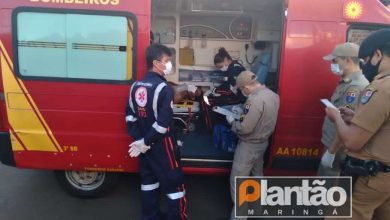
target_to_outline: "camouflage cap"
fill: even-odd
[[[358,44],[346,42],[348,43],[339,44],[335,47],[331,54],[328,55],[323,57],[323,59],[327,61],[331,61],[338,57],[358,57],[359,48]]]
[[[253,72],[249,71],[242,71],[238,76],[236,82],[238,88],[240,88],[247,85],[251,84],[257,81],[257,77],[256,76]]]

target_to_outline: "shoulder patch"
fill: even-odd
[[[246,115],[249,111],[251,104],[247,104],[244,106],[243,113],[244,114]]]
[[[348,90],[347,91],[346,95],[345,99],[346,97],[346,102],[350,104],[351,103],[355,102],[356,99],[358,94],[358,90],[356,89],[350,89]]]
[[[370,85],[368,86],[363,90],[360,102],[363,104],[364,104],[368,103],[373,95],[377,90],[377,89],[374,85]]]
[[[140,87],[136,90],[135,95],[136,103],[141,107],[145,107],[147,103],[147,89],[144,87]]]

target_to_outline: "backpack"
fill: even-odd
[[[235,151],[237,145],[238,139],[237,137],[231,130],[227,125],[222,124],[218,124],[214,126],[213,136],[214,146],[218,149],[220,149],[226,152],[230,152],[231,153]]]

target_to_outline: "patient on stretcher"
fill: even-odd
[[[204,92],[200,88],[190,84],[179,84],[172,82],[167,82],[174,89],[174,97],[173,106],[174,118],[179,127],[184,129],[185,133],[194,131],[196,130],[202,133],[205,132],[213,132],[213,127],[217,124],[225,124],[225,117],[219,113],[214,112],[212,108],[219,107],[223,107],[230,108],[236,106],[241,106],[244,100],[243,96],[239,91],[235,92],[231,90],[231,86],[226,86],[230,84],[224,84],[211,90]],[[203,101],[205,96],[208,102]]]
[[[168,82],[169,85],[173,88],[174,92],[174,104],[177,104],[186,100],[194,100],[197,98],[195,97],[200,97],[202,96],[202,92],[200,88],[196,87],[195,85],[189,84],[179,84],[172,82]]]

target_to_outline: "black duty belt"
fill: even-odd
[[[348,156],[347,156],[344,162],[342,169],[343,170],[343,174],[347,176],[355,175],[362,176],[375,176],[380,172],[386,172],[384,173],[390,172],[390,166],[384,164],[378,161],[374,160],[362,160]]]

